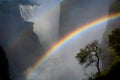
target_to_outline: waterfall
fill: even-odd
[[[34,22],[34,31],[38,36],[41,44],[47,49],[51,46],[52,46],[53,43],[57,41],[58,37],[59,23],[59,18],[60,10],[60,6],[56,6],[58,7],[56,8],[52,11],[51,12],[47,12],[41,16],[38,16],[38,20]]]
[[[19,8],[21,16],[25,21],[31,21],[31,17],[32,19],[34,15],[34,10],[35,6],[27,5],[23,6],[25,5],[19,5]]]
[[[56,42],[58,38],[59,22],[60,9],[60,5],[54,6],[48,5],[48,6],[46,5],[47,7],[50,6],[50,8],[49,9],[44,11],[45,7],[46,6],[38,6],[24,5],[20,5],[19,8],[21,16],[25,21],[29,21],[34,23],[34,31],[39,38],[40,43],[43,45],[46,50],[51,46],[52,46],[52,44]],[[49,11],[50,10],[51,10],[53,11]],[[52,9],[53,7],[53,10]]]
[[[50,47],[51,46],[58,40],[59,28],[59,22],[60,18],[59,20],[60,14],[60,1],[58,0],[56,0],[56,3],[54,4],[48,4],[52,2],[52,1],[43,0],[48,2],[43,4],[45,5],[42,5],[42,2],[40,6],[23,5],[20,5],[19,8],[21,16],[25,21],[29,21],[34,23],[33,27],[34,29],[33,28],[34,33],[38,36],[40,43],[47,51]],[[50,64],[46,64],[44,67],[45,67],[43,71],[46,71],[47,67],[48,69],[48,74],[50,70],[51,72],[52,67],[56,64],[58,64],[59,60],[59,54],[58,57],[54,57],[54,58],[50,60]],[[25,72],[28,73],[29,73],[30,68]],[[42,76],[42,74],[44,75],[42,72],[40,76]],[[50,68],[48,68],[48,65],[49,65]],[[33,79],[34,80],[34,76]],[[44,79],[44,76],[43,77]]]

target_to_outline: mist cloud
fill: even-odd
[[[38,6],[34,8],[34,16],[31,20],[33,23],[34,21],[34,31],[39,38],[40,43],[46,48],[46,50],[55,42],[56,42],[59,36],[63,37],[66,34],[72,31],[78,27],[78,25],[81,26],[98,18],[108,14],[108,12],[109,4],[114,0],[75,0],[75,2],[67,7],[66,11],[62,12],[61,13],[62,9],[59,2],[58,4],[57,2],[55,5],[54,1],[50,0],[44,0],[41,4],[41,6]],[[84,70],[81,65],[80,66],[75,58],[75,56],[79,51],[79,49],[83,47],[88,43],[96,39],[99,41],[101,40],[106,24],[107,23],[98,26],[103,26],[90,29],[84,32],[75,38],[74,40],[70,41],[63,46],[57,51],[56,51],[55,55],[53,55],[48,59],[44,65],[42,63],[42,68],[40,67],[35,71],[31,77],[31,80],[40,80],[38,79],[45,80],[81,80],[87,76],[84,74]],[[69,0],[65,2],[69,3],[71,1]],[[60,19],[60,23],[59,25],[59,21]],[[48,1],[47,3],[45,2]]]

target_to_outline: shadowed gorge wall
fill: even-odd
[[[69,33],[75,29],[88,23],[94,20],[104,16],[108,13],[108,7],[113,0],[109,0],[109,3],[108,0],[103,1],[99,0],[95,1],[97,0],[66,0],[62,2],[61,5],[60,20],[60,30],[59,28],[60,37],[62,37]]]
[[[0,80],[12,80],[10,78],[9,71],[9,67],[8,60],[2,47],[0,45]]]
[[[21,0],[16,3],[16,1],[10,2],[6,0],[7,1],[2,0],[4,1],[0,1],[0,44],[5,50],[5,52],[7,56],[10,63],[10,74],[12,78],[12,80],[24,80],[25,76],[25,72],[29,67],[33,65],[44,52],[44,48],[39,44],[38,37],[34,34],[33,29],[33,23],[24,21],[21,17],[19,10],[19,4],[23,4],[22,3],[28,4],[30,3],[26,1],[28,0],[23,0],[23,2],[21,3]]]
[[[102,61],[104,65],[103,64],[103,68],[104,68],[110,64],[114,56],[115,55],[111,53],[110,50],[108,37],[112,30],[120,26],[120,18],[119,17],[113,20],[108,21],[108,23],[107,23],[105,31],[103,35],[102,42],[103,43],[101,43],[104,50],[103,61]],[[120,9],[120,0],[117,0],[112,3],[111,4],[109,8],[109,15],[113,15],[115,13],[119,13],[120,11],[119,7]]]

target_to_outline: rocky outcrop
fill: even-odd
[[[9,74],[9,67],[8,60],[2,47],[0,47],[0,80],[11,80]]]
[[[62,37],[69,33],[74,29],[78,27],[77,26],[79,23],[80,16],[78,15],[74,15],[78,13],[79,15],[80,11],[80,4],[83,2],[80,0],[69,0],[71,1],[67,0],[64,0],[61,4],[60,19],[60,30],[59,28],[60,37]],[[73,20],[73,18],[75,19],[77,20]],[[73,11],[73,15],[72,13]]]
[[[103,68],[104,68],[110,64],[114,56],[115,55],[110,52],[109,41],[108,37],[112,30],[120,26],[120,18],[118,17],[112,20],[108,21],[105,31],[103,35],[103,36],[102,40],[103,38],[101,45],[102,43],[102,48],[104,49],[103,58],[102,57],[103,61],[102,60],[103,63]],[[114,13],[119,13],[120,11],[119,7],[120,9],[120,0],[116,0],[116,1],[112,3],[109,9],[109,15],[114,15]]]
[[[120,78],[119,74],[120,72],[120,68],[119,70],[120,66],[120,61],[119,60],[113,64],[108,71],[106,75],[106,73],[103,75],[102,73],[99,77],[98,75],[95,79],[92,80],[119,80]]]
[[[21,16],[19,10],[19,4],[25,3],[28,4],[30,3],[26,1],[28,0],[20,0],[17,2],[13,0],[15,2],[8,2],[11,0],[2,0],[4,1],[0,1],[0,44],[5,50],[5,52],[7,56],[10,63],[10,74],[13,80],[24,80],[24,78],[21,79],[20,77],[24,77],[23,75],[27,69],[35,63],[40,57],[44,52],[44,50],[42,46],[40,45],[37,37],[33,31],[33,23],[24,21]]]
[[[60,30],[59,28],[60,37],[62,37],[71,32],[79,27],[84,25],[101,17],[103,17],[103,16],[108,14],[108,7],[113,0],[107,0],[103,1],[99,0],[95,1],[97,0],[64,0],[61,4],[60,20]]]

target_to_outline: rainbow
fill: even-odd
[[[37,70],[41,65],[42,63],[46,61],[46,59],[52,55],[53,55],[53,53],[61,47],[70,40],[82,32],[89,29],[90,28],[96,27],[97,26],[109,20],[110,20],[120,17],[120,13],[116,13],[118,14],[114,14],[110,16],[105,16],[96,20],[93,21],[83,26],[79,26],[79,28],[73,31],[69,34],[63,38],[61,39],[52,46],[45,54],[41,57],[40,58],[34,65],[31,70],[28,74],[27,79],[30,80],[30,78],[31,78],[33,73],[36,71],[37,71]]]

